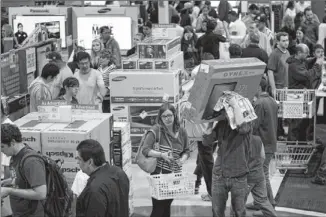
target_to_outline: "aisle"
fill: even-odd
[[[185,216],[189,217],[202,216],[212,216],[211,206],[211,202],[202,201],[200,195],[205,192],[206,186],[205,188],[204,180],[202,180],[202,184],[200,188],[200,194],[181,200],[174,200],[172,207],[172,216]],[[149,193],[149,188],[145,173],[139,169],[138,165],[132,165],[133,173],[133,179],[135,186],[134,199],[135,213],[134,217],[142,217],[149,216],[151,211],[151,199]],[[276,194],[281,182],[283,178],[275,169],[271,169],[271,173],[274,173],[271,182],[274,194]],[[185,169],[188,171],[193,171],[196,165],[197,150],[191,153],[191,157],[185,165]],[[290,214],[286,213],[282,215],[281,212],[279,216],[288,216],[292,217]],[[227,207],[230,207],[231,202],[229,198],[227,203]],[[250,203],[252,200],[251,194],[248,199]],[[252,216],[250,212],[248,212],[248,216]],[[293,217],[298,215],[296,213]],[[229,209],[227,208],[227,214]]]

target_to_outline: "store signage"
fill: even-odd
[[[30,12],[33,13],[49,13],[49,10],[47,9],[30,9]]]

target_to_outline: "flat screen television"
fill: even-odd
[[[45,22],[37,23],[35,24],[35,28],[38,27],[45,27],[48,31],[48,38],[50,39],[54,38],[56,39],[60,39],[61,35],[60,34],[60,22],[58,21],[52,21],[50,22]]]
[[[129,17],[92,17],[86,16],[88,17],[77,17],[77,31],[78,45],[86,48],[87,49],[91,49],[92,44],[92,40],[100,37],[100,26],[109,26],[112,30],[112,35],[118,43],[120,47],[120,50],[128,50],[132,48],[132,42],[133,38],[132,33],[132,19]]]
[[[43,16],[17,15],[13,20],[13,26],[15,34],[18,30],[17,24],[22,22],[23,27],[23,31],[27,33],[27,35],[30,35],[38,25],[43,25],[48,29],[50,38],[61,38],[62,42],[61,46],[66,49],[66,36],[65,23],[65,19],[66,19],[64,15],[56,16]]]

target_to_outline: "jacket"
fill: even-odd
[[[291,57],[287,59],[289,76],[289,89],[314,89],[318,87],[318,83],[320,84],[321,75],[322,73],[322,69],[320,65],[316,64],[314,64],[312,68],[308,70],[307,62],[302,60],[300,60],[292,56],[293,57]]]
[[[238,128],[239,129],[232,130],[229,125],[228,121],[223,120],[218,122],[216,128],[213,130],[216,132],[218,143],[218,155],[215,162],[213,170],[214,175],[230,178],[234,178],[243,176],[248,174],[249,170],[249,164],[248,166],[249,158],[249,150],[252,133],[251,132],[251,124],[245,124]]]
[[[271,97],[270,97],[268,93],[261,93],[255,103],[254,102],[254,107],[257,118],[254,122],[253,127],[253,134],[261,137],[261,139],[265,147],[265,153],[275,153],[276,149],[277,138],[278,110],[278,106],[275,100]]]

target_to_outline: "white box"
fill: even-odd
[[[121,143],[122,146],[126,145],[130,139],[130,124],[126,122],[114,122],[113,126],[113,130],[116,131],[120,131]]]
[[[110,158],[110,145],[109,147],[111,136],[109,132],[110,130],[110,122],[111,116],[103,116],[102,118],[98,117],[93,120],[77,120],[69,124],[62,123],[58,123],[54,124],[42,132],[41,136],[42,140],[42,152],[47,155],[51,155],[52,159],[62,159],[69,162],[76,158],[76,149],[78,144],[82,141],[86,139],[93,139],[98,141],[102,145],[105,152],[106,158],[109,162]]]
[[[181,70],[175,70],[167,72],[163,70],[161,71],[142,71],[138,70],[132,71],[124,71],[118,70],[110,73],[110,88],[111,104],[123,104],[127,103],[129,104],[144,103],[149,104],[162,103],[168,100],[170,103],[174,103],[178,102],[181,91]]]
[[[129,106],[125,104],[112,104],[111,102],[111,113],[113,114],[113,118],[115,122],[129,122]]]
[[[53,125],[53,123],[40,123],[38,120],[38,114],[36,113],[30,113],[25,116],[20,119],[19,119],[14,122],[19,128],[22,134],[23,140],[23,142],[30,146],[32,148],[37,151],[42,151],[41,133],[45,130]]]
[[[79,170],[80,172],[80,168],[76,161],[74,162],[64,162],[64,164],[62,166],[62,170],[65,177],[68,183],[70,189],[72,185],[76,175]]]

